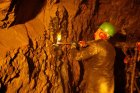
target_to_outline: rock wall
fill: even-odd
[[[100,24],[105,21],[109,21],[116,26],[117,32],[127,36],[128,35],[135,35],[138,41],[140,32],[139,29],[140,25],[139,20],[140,8],[140,4],[139,0],[77,0],[1,0],[0,3],[0,52],[0,89],[1,92],[12,93],[33,93],[31,92],[38,93],[75,93],[77,87],[79,83],[80,77],[80,67],[78,62],[72,60],[70,54],[70,45],[57,45],[57,35],[60,33],[62,37],[61,42],[65,42],[70,43],[74,41],[77,42],[80,40],[90,40],[93,38],[93,34],[97,29]]]

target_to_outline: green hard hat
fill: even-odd
[[[101,24],[99,28],[103,30],[103,31],[107,33],[111,36],[112,36],[116,33],[115,28],[112,24],[108,22],[103,22],[105,23]]]

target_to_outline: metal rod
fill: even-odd
[[[136,64],[138,53],[138,51],[136,47],[135,49],[135,53],[134,58],[132,64],[133,64],[131,77],[131,82],[130,89],[130,93],[133,93],[134,86],[135,74]]]
[[[55,44],[62,45],[71,45],[71,43],[68,43],[58,42]]]

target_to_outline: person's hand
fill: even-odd
[[[72,42],[71,45],[71,49],[75,49],[74,48],[76,49],[77,47],[77,43],[76,42]]]
[[[80,41],[77,43],[81,46],[79,47],[87,47],[87,43],[84,41]]]
[[[136,46],[139,52],[140,50],[140,42],[138,42],[137,41]]]
[[[140,52],[140,42],[137,42],[136,45],[138,52]],[[140,61],[140,53],[138,53],[138,57],[137,60]]]

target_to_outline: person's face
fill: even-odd
[[[104,40],[109,39],[109,34],[106,33],[99,28],[95,33],[94,36],[95,40],[104,39]]]
[[[12,0],[4,0],[0,1],[0,20],[3,20],[5,18],[9,8],[11,1]]]

